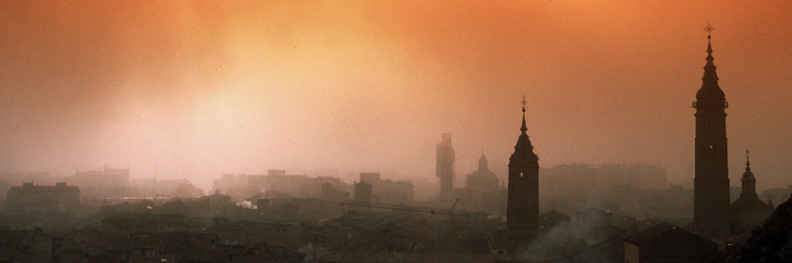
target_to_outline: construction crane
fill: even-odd
[[[457,243],[456,224],[455,222],[456,214],[453,212],[459,200],[457,197],[450,209],[446,210],[432,208],[390,204],[371,203],[353,202],[341,202],[341,206],[352,206],[373,208],[380,209],[389,209],[395,211],[402,211],[422,213],[427,213],[433,215],[440,214],[449,216],[448,226],[449,228],[449,248],[453,253],[457,248]]]

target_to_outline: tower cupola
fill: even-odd
[[[755,187],[756,183],[756,179],[750,167],[749,151],[746,149],[746,166],[745,171],[741,179],[742,187],[742,191],[741,196],[749,195],[756,195],[756,191]]]
[[[482,156],[480,157],[478,170],[481,171],[487,171],[488,169],[488,160],[484,154],[482,152]]]

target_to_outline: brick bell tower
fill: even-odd
[[[710,40],[710,32],[714,29],[709,24],[705,29],[708,33],[708,44],[706,62],[702,79],[702,85],[696,94],[696,99],[691,106],[696,109],[695,118],[696,123],[695,140],[695,167],[694,190],[694,213],[693,232],[703,236],[714,238],[722,238],[729,235],[729,204],[730,206],[726,130],[725,121],[726,115],[725,110],[728,106],[724,93],[719,87]]]
[[[538,177],[539,168],[538,161],[538,157],[533,151],[533,147],[526,132],[525,111],[525,100],[523,97],[522,120],[521,133],[516,144],[514,153],[511,155],[508,167],[509,171],[508,176],[507,226],[508,236],[510,242],[516,243],[528,240],[536,237],[538,226],[538,208],[539,204]]]

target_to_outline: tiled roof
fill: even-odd
[[[639,232],[633,235],[625,237],[625,241],[635,244],[642,244],[669,231],[679,228],[678,227],[664,222],[656,225],[645,230]]]

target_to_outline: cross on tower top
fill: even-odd
[[[703,29],[708,33],[708,38],[710,38],[710,36],[711,32],[715,30],[714,26],[713,28],[709,21],[708,20],[707,26]]]
[[[746,171],[750,171],[750,160],[749,155],[750,151],[748,150],[745,151],[746,157]]]
[[[521,101],[523,108],[522,106],[522,111],[525,112],[525,108],[526,104],[525,96],[523,94],[523,100]]]

